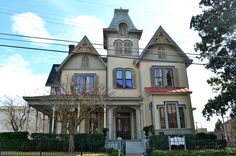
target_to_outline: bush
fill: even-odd
[[[29,133],[27,132],[2,132],[4,133],[0,133],[0,146],[1,150],[6,151],[6,150],[15,151],[25,151],[29,150],[29,141],[28,137]]]
[[[75,134],[74,138],[75,142],[75,150],[78,151],[82,149],[84,151],[99,151],[99,149],[105,145],[105,140],[104,135],[100,134],[88,134],[84,133],[82,134]]]
[[[38,151],[67,151],[68,149],[68,139],[67,135],[57,134],[52,134],[36,133],[32,133],[31,136],[32,140],[31,142],[33,146],[33,150],[34,149]]]
[[[119,151],[116,150],[112,151],[113,152],[109,155],[112,156],[118,156],[118,152]],[[121,151],[120,156],[124,156],[124,152],[123,154]]]

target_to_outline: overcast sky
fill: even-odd
[[[103,37],[102,28],[107,28],[111,21],[115,8],[120,8],[129,9],[129,14],[136,28],[144,30],[140,42],[140,48],[144,48],[160,25],[166,30],[166,31],[185,53],[195,53],[193,44],[200,40],[196,32],[190,29],[190,21],[192,16],[197,14],[201,11],[198,6],[199,0],[147,0],[145,1],[131,0],[42,0],[38,1],[34,0],[0,0],[0,17],[1,21],[0,30],[0,45],[7,45],[22,46],[29,47],[51,49],[66,51],[68,50],[67,45],[70,43],[61,42],[57,42],[50,40],[43,40],[9,36],[4,35],[1,33],[14,34],[71,40],[80,41],[85,34],[101,54],[106,54],[102,49]],[[45,94],[45,83],[51,68],[52,64],[60,64],[67,54],[63,53],[48,52],[13,48],[0,46],[0,95],[15,95],[24,96]],[[213,96],[212,90],[205,81],[213,74],[201,65],[193,65],[188,68],[188,75],[190,88],[193,92],[191,96],[193,107],[197,108],[194,112],[194,120],[198,123],[198,127],[206,127],[210,130],[213,130],[217,117],[213,118],[211,122],[207,122],[202,116],[201,112],[208,99]],[[196,63],[200,62],[192,55],[188,55]],[[62,45],[52,45],[56,43],[64,44]],[[39,43],[37,42],[43,42],[48,44]],[[12,41],[13,39],[19,41]],[[18,40],[25,40],[24,42]]]

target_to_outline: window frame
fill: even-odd
[[[168,87],[176,87],[175,79],[176,79],[175,75],[173,74],[176,74],[175,70],[177,69],[173,66],[152,66],[151,69],[151,85],[154,87],[163,87],[161,88]],[[168,85],[168,81],[167,77],[166,73],[167,75],[167,70],[168,70],[171,69],[171,81],[172,85]],[[162,77],[158,76],[156,76],[156,70],[158,70],[161,69],[162,73]],[[162,79],[162,85],[160,85],[160,86],[155,83],[158,82],[156,79]]]
[[[96,74],[92,73],[77,73],[73,76],[74,78],[73,79],[75,82],[75,91],[79,93],[87,93],[94,92],[95,90],[95,82]],[[77,77],[82,77],[83,84],[79,84],[77,80]],[[93,77],[93,82],[92,84],[88,84],[88,77]],[[82,87],[82,89],[78,89],[78,86]],[[86,87],[91,86],[88,88]]]
[[[131,40],[126,40],[122,41],[121,39],[118,39],[113,42],[115,54],[128,55],[132,55],[132,51],[133,43]]]
[[[113,69],[113,88],[118,89],[135,89],[135,81],[136,83],[135,78],[136,78],[135,75],[135,70],[131,68],[117,68]],[[119,80],[121,80],[120,78],[118,79],[117,77],[117,73],[118,71],[122,71],[122,87],[118,87],[117,82]],[[127,81],[130,81],[131,83],[131,87],[127,87]],[[130,76],[128,79],[127,74],[127,73],[125,72],[130,72]]]
[[[160,105],[156,105],[157,111],[158,109],[158,114],[160,126],[160,129],[183,129],[187,127],[186,118],[186,104],[179,104],[178,101],[164,101],[164,104]],[[168,109],[168,105],[171,105],[169,104],[174,105],[175,105],[175,109],[176,111],[175,115],[176,119],[176,125],[177,123],[176,127],[171,127],[169,122],[170,118],[169,120]],[[160,113],[160,109],[163,109],[164,107],[164,125],[166,126],[162,126],[161,119],[162,121],[161,117],[162,118]],[[180,108],[182,108],[183,112],[183,118],[181,116],[180,112]],[[181,117],[182,118],[182,122],[181,119]]]

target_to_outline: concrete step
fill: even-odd
[[[126,141],[126,154],[129,155],[135,156],[138,155],[143,155],[144,151],[144,149],[143,142],[141,141]]]

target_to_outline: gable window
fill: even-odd
[[[160,46],[157,48],[158,56],[159,59],[164,59],[165,57],[165,48],[163,46]]]
[[[116,68],[115,70],[114,68],[113,74],[114,72],[113,76],[114,78],[113,82],[114,80],[114,88],[125,88],[130,89],[135,88],[134,84],[135,80],[135,73],[133,69],[127,68]]]
[[[119,34],[122,36],[127,36],[128,34],[128,28],[127,24],[123,23],[120,23],[119,26]]]
[[[174,69],[171,67],[152,67],[151,70],[151,80],[152,86],[157,87],[172,87],[174,86],[174,82],[173,71]]]
[[[88,56],[83,56],[82,58],[82,62],[81,66],[84,67],[89,67],[89,60]]]
[[[171,102],[166,102],[165,101],[164,106],[158,106],[157,108],[159,111],[160,127],[161,129],[172,128],[186,128],[185,119],[185,105],[179,105],[178,102],[173,102],[169,101]]]
[[[75,87],[76,91],[80,93],[93,92],[94,90],[94,74],[80,74],[82,75],[78,74],[76,75],[75,76]]]

